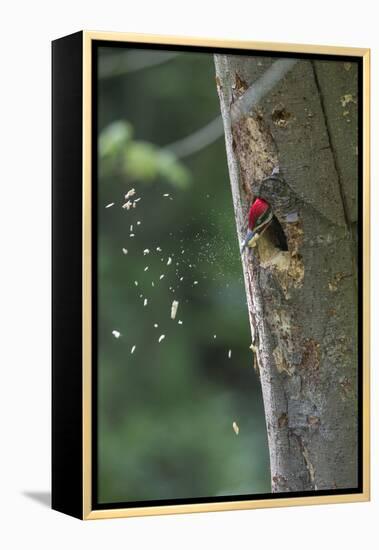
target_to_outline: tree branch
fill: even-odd
[[[224,132],[222,118],[223,117],[219,116],[205,126],[186,137],[170,144],[163,148],[175,154],[177,158],[181,158],[189,156],[199,151],[214,142],[222,136]]]
[[[238,100],[231,106],[231,114],[232,122],[235,123],[241,118],[249,113],[254,106],[266,95],[270,92],[273,87],[289,72],[298,61],[297,59],[289,59],[285,58],[275,61],[271,66],[258,80],[254,82]]]
[[[231,108],[231,115],[233,123],[237,122],[240,118],[248,113],[285,75],[296,63],[298,59],[279,59],[252,85],[248,89],[243,95]],[[205,126],[186,137],[175,142],[165,147],[179,158],[187,157],[197,152],[211,144],[221,137],[224,133],[222,118],[223,117],[219,116]]]

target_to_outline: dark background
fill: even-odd
[[[237,495],[270,492],[268,453],[260,385],[254,369],[246,302],[226,161],[223,136],[194,154],[177,159],[166,147],[205,126],[220,114],[214,74],[213,56],[205,53],[180,53],[105,47],[98,50],[98,125],[99,129],[98,238],[98,503]],[[131,199],[141,198],[135,209],[123,209],[124,196],[131,187],[137,191]],[[176,320],[169,318],[173,299],[179,302]],[[233,421],[240,427],[238,436],[233,429]],[[166,338],[159,344],[158,337],[164,334]]]

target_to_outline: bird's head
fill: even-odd
[[[248,228],[253,231],[258,225],[258,221],[264,219],[264,214],[269,212],[270,206],[268,202],[261,198],[257,198],[252,204],[249,211],[248,222]]]

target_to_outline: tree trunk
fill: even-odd
[[[250,97],[254,87],[276,61],[272,58],[215,55],[216,78],[224,126],[228,162],[238,236],[241,243],[247,228],[247,212],[255,195],[268,199],[287,237],[288,251],[278,249],[272,227],[259,238],[256,248],[244,252],[242,259],[253,345],[263,392],[270,457],[272,492],[308,491],[353,488],[358,484],[357,394],[358,362],[356,251],[355,226],[357,219],[357,67],[343,62],[299,60],[269,91],[266,81],[264,93],[245,115],[239,108],[241,97]],[[271,177],[273,170],[280,175]]]

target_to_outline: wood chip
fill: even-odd
[[[113,202],[108,204],[104,207],[107,208],[109,208],[113,206],[114,206],[115,203]]]
[[[127,199],[132,196],[135,195],[136,192],[134,188],[130,189],[125,195],[125,199]]]
[[[175,319],[177,313],[179,302],[175,300],[172,302],[171,311],[171,319]]]
[[[116,339],[120,337],[121,333],[118,331],[117,330],[113,330],[112,333],[112,334]]]
[[[234,421],[232,425],[234,431],[237,436],[239,433],[239,428],[238,424]]]

